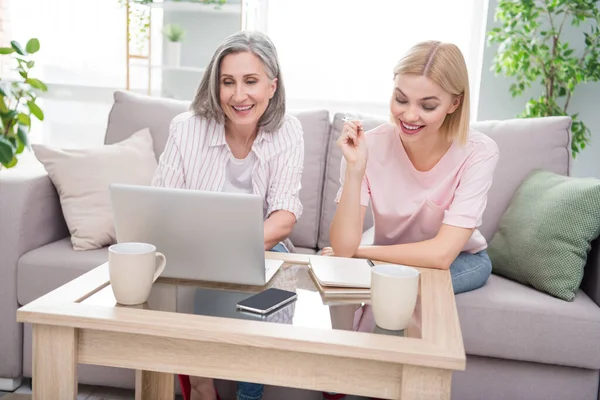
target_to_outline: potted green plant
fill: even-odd
[[[19,80],[0,79],[0,167],[10,168],[15,166],[18,161],[17,156],[23,152],[25,148],[29,148],[28,136],[31,125],[31,115],[43,122],[44,116],[43,111],[36,103],[40,92],[47,91],[46,85],[41,81],[31,76],[30,73],[35,64],[31,56],[40,50],[40,44],[37,38],[32,38],[27,43],[24,49],[17,41],[11,41],[11,47],[0,47],[0,55],[13,57],[17,65],[16,70],[20,76]]]
[[[574,158],[590,141],[590,129],[578,117],[578,113],[569,113],[570,101],[577,86],[589,82],[600,81],[600,14],[597,1],[583,0],[499,0],[494,17],[502,24],[488,32],[488,42],[499,44],[492,68],[497,73],[516,78],[516,82],[509,87],[513,97],[520,96],[536,82],[541,84],[542,93],[540,97],[530,99],[520,117],[534,117],[568,115],[573,119],[572,130],[572,151]],[[581,34],[582,48],[579,52],[564,39],[564,30],[567,23],[574,27]]]
[[[168,24],[163,27],[163,33],[167,39],[167,62],[169,66],[180,66],[181,50],[181,43],[185,35],[185,31],[180,25],[176,24]]]

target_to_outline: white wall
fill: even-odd
[[[521,112],[530,97],[542,95],[542,87],[532,88],[521,97],[513,99],[509,91],[509,86],[513,81],[503,76],[496,77],[490,69],[497,46],[485,46],[483,60],[482,77],[480,89],[480,100],[477,117],[478,120],[501,119],[513,118]],[[580,112],[579,116],[591,130],[591,143],[575,158],[573,176],[600,178],[600,83],[596,82],[577,87],[569,105],[568,113]],[[577,51],[581,52],[584,45],[582,32],[571,26],[565,26],[564,40],[568,41]],[[494,21],[494,14],[498,0],[489,0],[487,27],[488,31],[497,25]]]

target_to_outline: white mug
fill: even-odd
[[[415,308],[417,299],[419,278],[420,274],[417,269],[402,265],[384,264],[373,266],[371,272],[371,304],[376,325],[381,328],[386,330],[395,331],[406,329],[410,321]]]
[[[143,243],[128,242],[115,244],[109,247],[109,272],[110,282],[116,301],[123,305],[134,305],[141,304],[147,301],[153,284],[163,271],[166,264],[166,259],[163,253],[157,252],[154,245]]]

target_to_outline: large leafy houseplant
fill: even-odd
[[[17,64],[16,70],[20,76],[20,80],[0,80],[0,165],[10,169],[18,163],[17,155],[21,154],[25,148],[29,146],[28,135],[31,125],[32,115],[41,121],[45,118],[42,110],[36,103],[39,93],[47,90],[46,85],[38,79],[31,77],[30,73],[35,63],[30,57],[40,49],[40,42],[34,38],[29,40],[24,48],[16,41],[11,41],[11,47],[0,47],[0,56],[9,55],[14,58]]]
[[[519,117],[534,117],[568,115],[574,120],[571,129],[573,135],[571,149],[574,157],[589,144],[590,130],[583,121],[578,120],[578,113],[569,113],[569,106],[576,87],[581,84],[589,82],[600,81],[600,64],[599,60],[600,48],[600,14],[597,0],[499,0],[494,17],[502,24],[488,32],[488,42],[499,44],[492,69],[497,73],[516,78],[516,82],[509,87],[513,97],[520,96],[537,81],[542,85],[543,92],[540,97],[530,99]],[[580,32],[583,49],[579,51],[564,39],[564,31],[567,23]]]

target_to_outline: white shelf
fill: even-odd
[[[162,65],[151,65],[151,69],[159,69],[169,71],[176,71],[193,72],[203,74],[206,68],[202,68],[190,66],[184,66]],[[139,63],[131,63],[129,66],[139,68],[148,68],[147,63],[146,65]]]
[[[155,2],[148,4],[152,8],[161,9],[165,11],[192,12],[224,14],[241,14],[241,4],[225,4],[221,5],[215,4],[206,4],[194,2],[180,1],[164,1],[162,2]]]
[[[158,69],[176,71],[182,71],[191,72],[204,73],[205,69],[206,68],[202,68],[190,66],[181,66],[159,65],[152,65],[153,70],[154,69]]]

